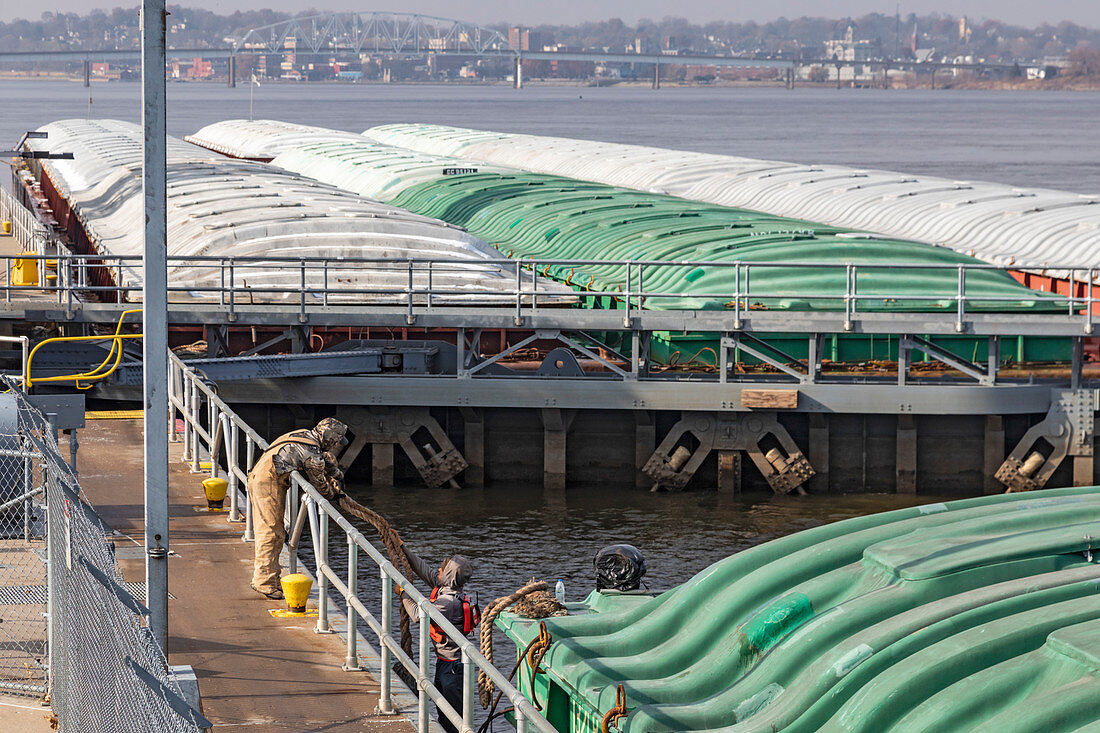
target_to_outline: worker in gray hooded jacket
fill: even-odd
[[[454,555],[443,562],[438,570],[408,549],[406,545],[402,545],[402,549],[415,574],[433,588],[428,600],[462,633],[468,636],[480,622],[480,612],[475,602],[461,591],[472,575],[471,561],[461,555]],[[462,680],[463,666],[460,647],[431,621],[429,633],[437,658],[434,684],[454,709],[461,714],[462,708]],[[405,608],[411,619],[415,621],[419,618],[417,606],[406,594],[401,597]],[[438,720],[443,729],[449,733],[457,733],[457,729],[443,713],[438,711]]]

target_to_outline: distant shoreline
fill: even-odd
[[[1100,92],[1100,79],[1090,80],[1075,78],[1057,77],[1053,79],[1020,80],[937,80],[935,90],[1065,91]],[[405,80],[393,82],[370,80],[351,82],[333,80],[305,82],[276,79],[267,79],[262,83],[292,86],[305,85],[394,86],[442,85],[479,87],[492,86],[512,86],[511,80]],[[524,79],[524,87],[623,88],[651,88],[651,80],[636,80]],[[780,80],[745,81],[717,80],[710,82],[693,82],[661,79],[661,88],[785,88],[785,83]],[[82,77],[62,72],[0,72],[0,80],[35,81],[49,81],[82,83]],[[916,78],[908,76],[891,77],[889,89],[899,91],[932,89],[924,74]],[[795,89],[837,89],[836,81],[820,82],[797,81]],[[169,83],[226,85],[226,78],[198,80],[168,79]],[[882,89],[881,79],[876,79],[874,83],[843,84],[840,88]],[[137,80],[124,82],[94,78],[90,81],[97,86],[103,84],[137,83]],[[238,81],[238,85],[244,86],[245,81]]]

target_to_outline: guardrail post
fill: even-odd
[[[239,427],[235,421],[230,421],[229,440],[229,447],[226,459],[229,477],[230,507],[228,521],[233,522],[241,521],[238,498],[240,480],[238,475],[239,447]]]
[[[348,580],[347,584],[348,594],[346,601],[347,629],[347,653],[343,669],[347,671],[361,671],[357,655],[357,613],[351,601],[357,594],[358,558],[358,546],[350,534],[347,538],[348,550]]]
[[[533,262],[531,268],[532,280],[532,302],[531,307],[532,315],[536,314],[537,310],[537,289],[538,285],[537,268],[537,263]]]
[[[298,572],[298,561],[296,547],[296,539],[293,535],[293,531],[297,526],[299,516],[303,510],[303,504],[300,485],[293,479],[289,488],[286,505],[286,511],[289,528],[292,535],[288,535],[288,541],[293,543],[290,548],[288,566],[289,572],[293,574]]]
[[[387,642],[391,638],[392,630],[392,615],[393,593],[392,580],[383,566],[380,571],[382,586],[381,625],[380,654],[380,693],[378,711],[383,714],[392,714],[394,711],[391,694],[391,680],[392,654]]]
[[[463,728],[473,730],[474,720],[474,700],[476,692],[476,679],[473,662],[464,648],[461,657],[463,668],[462,674],[463,680],[462,709]]]
[[[220,452],[221,442],[224,438],[222,433],[223,427],[220,416],[220,410],[214,400],[209,400],[209,416],[210,424],[209,428],[211,439],[209,448],[210,464],[210,478],[216,478],[218,474],[218,455]]]
[[[964,265],[958,265],[958,272],[957,301],[957,314],[955,328],[956,332],[961,333],[964,331],[963,322],[965,307],[965,284],[966,270]]]
[[[192,377],[190,388],[192,396],[191,403],[191,414],[190,418],[192,422],[191,439],[192,448],[191,455],[191,473],[196,474],[200,472],[199,431],[199,417],[201,406],[201,394],[196,380]]]
[[[245,531],[242,537],[242,541],[249,542],[254,541],[254,516],[251,505],[251,494],[246,482],[246,491],[245,496],[246,500]],[[250,433],[246,433],[245,473],[247,475],[253,465],[256,445]]]
[[[328,594],[329,580],[326,572],[328,564],[329,514],[319,507],[318,556],[317,560],[318,592],[318,619],[315,632],[322,634],[332,633],[328,618]]]
[[[520,710],[519,699],[523,697],[518,695],[514,698],[512,700],[515,712],[515,721],[516,733],[526,733],[527,725],[526,715]]]
[[[304,324],[307,320],[306,311],[306,262],[303,257],[300,261],[300,286],[301,290],[300,301],[300,308],[299,321]]]
[[[180,387],[181,393],[183,429],[184,457],[185,462],[190,462],[192,459],[192,435],[191,414],[191,401],[193,396],[191,390],[190,380],[187,372],[181,370],[181,383]]]
[[[1088,271],[1088,277],[1086,285],[1086,311],[1085,334],[1093,334],[1093,288],[1095,285],[1095,270],[1091,268]]]
[[[407,261],[408,272],[407,279],[407,310],[406,321],[409,326],[415,324],[414,307],[414,300],[413,296],[414,288],[414,282],[413,261],[410,257]]]
[[[741,262],[736,262],[734,266],[735,272],[734,315],[734,330],[740,330],[742,326],[741,317]]]
[[[169,370],[168,389],[169,401],[169,438],[170,442],[178,442],[178,433],[176,425],[177,406],[176,403],[179,399],[177,379],[178,381],[179,372],[177,367],[173,361],[169,360],[168,368]]]
[[[522,324],[522,272],[521,261],[516,261],[516,302],[514,318],[513,320],[515,325],[518,326]]]
[[[236,320],[235,307],[235,269],[234,260],[230,257],[229,264],[229,308],[228,319],[231,323]]]
[[[425,609],[418,603],[419,641],[419,661],[418,698],[418,718],[417,723],[418,733],[427,733],[429,728],[429,719],[428,706],[429,698],[426,686],[429,676],[429,665],[430,661],[429,652],[429,618]]]
[[[631,327],[631,310],[632,298],[631,294],[632,276],[632,261],[627,261],[626,266],[626,274],[625,311],[623,321],[623,326],[627,328]]]
[[[846,266],[845,307],[845,314],[844,331],[851,331],[853,327],[853,323],[856,306],[855,300],[856,290],[856,279],[855,268],[850,262]]]

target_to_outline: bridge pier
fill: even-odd
[[[788,67],[786,71],[786,81],[785,85],[788,90],[794,90],[794,67]]]
[[[515,58],[514,67],[514,89],[522,89],[523,82],[522,77],[522,59],[518,54]]]
[[[654,75],[652,84],[652,88],[656,90],[660,90],[660,68],[659,63],[654,63]]]
[[[236,88],[236,57],[231,55],[228,59],[227,78],[227,84],[229,88]]]
[[[90,87],[91,65],[90,60],[86,59],[83,62],[82,70],[83,78],[83,87]]]

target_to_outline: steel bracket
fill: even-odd
[[[801,486],[815,474],[813,467],[786,430],[778,421],[774,412],[758,412],[739,414],[686,413],[667,435],[641,470],[655,481],[655,488],[683,489],[712,450],[745,451],[777,494],[786,494],[795,491],[801,493]],[[770,434],[782,449],[765,453],[759,443]],[[685,457],[681,439],[690,433],[699,445]]]
[[[1092,456],[1094,452],[1094,416],[1097,409],[1098,393],[1094,390],[1055,390],[1051,394],[1051,405],[1045,418],[1028,430],[995,473],[995,479],[1005,485],[1007,493],[1042,489],[1066,456]],[[1041,439],[1053,447],[1050,454],[1045,456],[1036,447]]]
[[[355,441],[345,450],[340,463],[345,467],[351,464],[366,444],[397,444],[402,448],[429,487],[436,488],[448,482],[468,467],[468,463],[426,407],[377,408],[344,407],[337,410],[337,418],[344,422],[355,435]],[[420,429],[426,430],[432,440],[421,448],[413,438]]]

